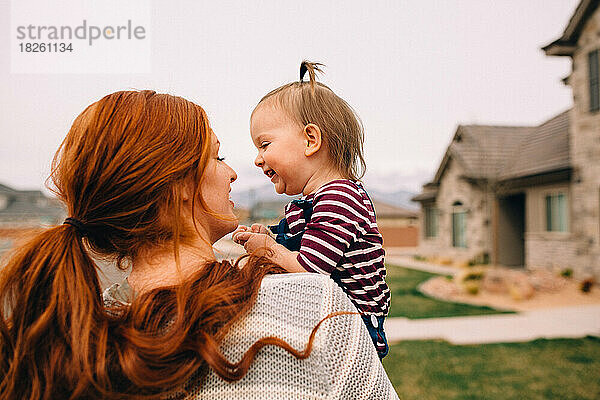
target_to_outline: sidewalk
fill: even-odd
[[[387,339],[391,343],[407,340],[433,340],[438,339],[445,340],[453,344],[476,344],[510,342],[524,342],[542,338],[574,338],[583,337],[588,335],[600,337],[600,305],[581,305],[521,312],[517,314],[505,314],[478,316],[454,317],[422,319],[390,318],[386,320],[385,327]],[[458,272],[459,268],[417,261],[411,255],[386,255],[386,263],[443,275],[453,275]]]
[[[576,338],[588,336],[600,336],[600,305],[588,305],[586,306],[567,307],[525,312],[517,314],[504,314],[496,315],[419,319],[410,320],[405,318],[387,318],[385,325],[387,339],[391,343],[407,340],[427,340],[442,339],[454,344],[476,344],[510,342],[524,342],[542,338]]]
[[[391,264],[432,273],[444,275],[453,275],[460,271],[459,267],[450,266],[446,266],[425,262],[415,260],[412,256],[408,255],[390,255],[386,254],[385,261],[386,264]]]

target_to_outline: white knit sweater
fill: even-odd
[[[377,355],[371,339],[362,320],[359,315],[341,315],[326,320],[317,331],[311,355],[305,360],[299,360],[277,346],[267,346],[260,350],[245,377],[235,383],[228,383],[210,371],[204,383],[193,379],[185,386],[191,389],[186,399],[210,399],[214,400],[237,399],[398,399]],[[296,349],[304,349],[313,328],[322,318],[335,311],[356,311],[354,306],[340,288],[329,277],[307,273],[296,273],[268,276],[263,279],[256,303],[248,315],[233,326],[222,344],[222,352],[231,361],[238,361],[254,342],[265,336],[276,336],[286,341]],[[105,300],[109,301],[117,286],[113,286],[105,291]]]

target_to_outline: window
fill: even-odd
[[[426,207],[424,215],[425,217],[425,238],[433,238],[438,236],[438,213],[439,213],[437,209],[433,207]]]
[[[590,101],[589,106],[589,110],[592,112],[600,110],[600,80],[599,51],[595,50],[588,54],[589,78],[589,97]]]
[[[454,210],[452,214],[452,241],[453,247],[467,248],[466,237],[466,217],[467,211],[463,208],[463,204],[459,201],[453,203]]]
[[[452,215],[452,231],[453,247],[457,247],[466,248],[466,214],[465,210],[460,212],[454,212]]]
[[[546,230],[550,232],[567,232],[567,201],[565,193],[557,193],[555,194],[546,195]]]

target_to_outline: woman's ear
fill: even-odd
[[[307,157],[312,155],[316,153],[321,147],[322,143],[322,136],[320,128],[316,125],[311,123],[305,126],[303,131],[305,143],[306,143],[305,154]]]
[[[184,183],[181,183],[176,187],[173,189],[179,191],[179,195],[181,196],[181,199],[185,202],[191,201],[193,196],[193,186],[191,183],[187,182],[182,182]]]

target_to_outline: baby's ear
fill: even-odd
[[[307,157],[312,155],[316,153],[321,147],[322,143],[322,136],[320,128],[316,125],[311,123],[305,126],[303,131],[305,143],[306,145],[305,150],[305,154]]]

